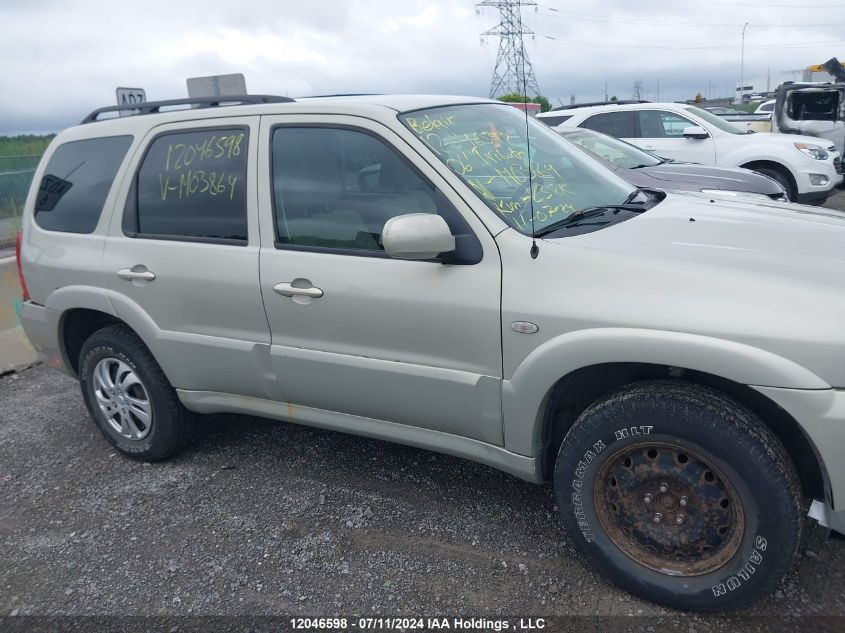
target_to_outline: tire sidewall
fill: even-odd
[[[137,363],[128,352],[117,343],[90,341],[84,345],[80,355],[80,369],[79,373],[83,396],[91,416],[97,426],[110,443],[126,455],[142,459],[155,455],[160,436],[167,434],[166,423],[157,406],[160,399],[157,395],[155,382],[143,365]],[[107,358],[117,359],[127,364],[138,376],[143,384],[150,401],[152,415],[150,432],[141,440],[131,440],[122,436],[113,429],[98,405],[94,390],[93,373],[98,363]]]
[[[774,169],[766,168],[760,168],[757,172],[775,181],[779,184],[786,190],[789,203],[790,202],[795,202],[797,195],[797,191],[788,178],[783,174]]]
[[[605,575],[627,590],[647,599],[683,609],[722,610],[752,599],[758,595],[762,587],[775,584],[785,571],[776,553],[790,542],[780,510],[772,501],[778,498],[774,477],[767,476],[754,461],[739,453],[736,444],[714,434],[712,426],[695,424],[690,415],[681,419],[659,407],[649,408],[635,410],[603,412],[600,407],[582,415],[562,445],[555,471],[555,492],[564,523],[578,546]],[[746,527],[738,551],[725,565],[715,571],[695,576],[670,576],[645,567],[625,554],[604,531],[595,510],[593,498],[596,478],[603,465],[619,451],[644,441],[673,445],[699,454],[731,482],[742,505]]]

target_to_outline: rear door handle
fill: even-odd
[[[117,273],[118,277],[124,280],[131,281],[152,281],[156,279],[156,274],[142,266],[136,266],[131,269],[127,268],[119,270]]]
[[[314,287],[303,288],[295,287],[289,282],[283,282],[275,285],[273,289],[277,294],[288,297],[302,296],[314,299],[319,298],[323,296],[323,292],[320,288]]]

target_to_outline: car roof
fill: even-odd
[[[646,102],[644,103],[626,103],[591,106],[569,109],[565,111],[550,111],[545,113],[537,114],[538,118],[546,118],[550,116],[560,115],[564,113],[573,116],[583,114],[590,114],[602,112],[609,112],[635,110],[668,109],[685,109],[693,106],[693,104],[688,104],[668,102]]]
[[[508,105],[501,102],[479,97],[447,95],[399,95],[358,94],[354,95],[329,95],[267,102],[192,108],[182,102],[177,109],[163,109],[159,112],[119,117],[114,111],[111,118],[91,119],[96,112],[86,117],[82,124],[63,131],[62,136],[70,135],[78,138],[95,137],[143,132],[159,125],[229,117],[286,114],[315,114],[354,115],[374,118],[389,116],[394,118],[396,113],[453,105],[489,103]]]

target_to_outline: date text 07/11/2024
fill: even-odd
[[[547,626],[544,618],[521,618],[513,621],[506,619],[426,617],[402,617],[318,618],[296,617],[290,619],[291,627],[296,630],[345,630],[349,629],[372,630],[455,630],[490,631],[517,630],[542,630]]]

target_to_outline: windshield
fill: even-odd
[[[625,168],[634,169],[658,165],[666,161],[661,158],[616,138],[598,132],[583,130],[560,133],[564,139],[574,143],[589,153],[605,161]]]
[[[532,201],[535,232],[584,208],[602,205],[622,203],[634,191],[633,187],[604,166],[575,148],[546,126],[529,117],[527,127],[525,116],[521,111],[508,105],[488,104],[468,104],[418,110],[399,115],[401,122],[419,138],[491,208],[511,226],[525,234],[532,234]],[[526,139],[526,129],[530,130],[530,163]]]
[[[710,112],[694,106],[684,106],[684,109],[697,116],[713,126],[725,132],[733,134],[746,134],[748,131],[742,130],[720,117]]]

